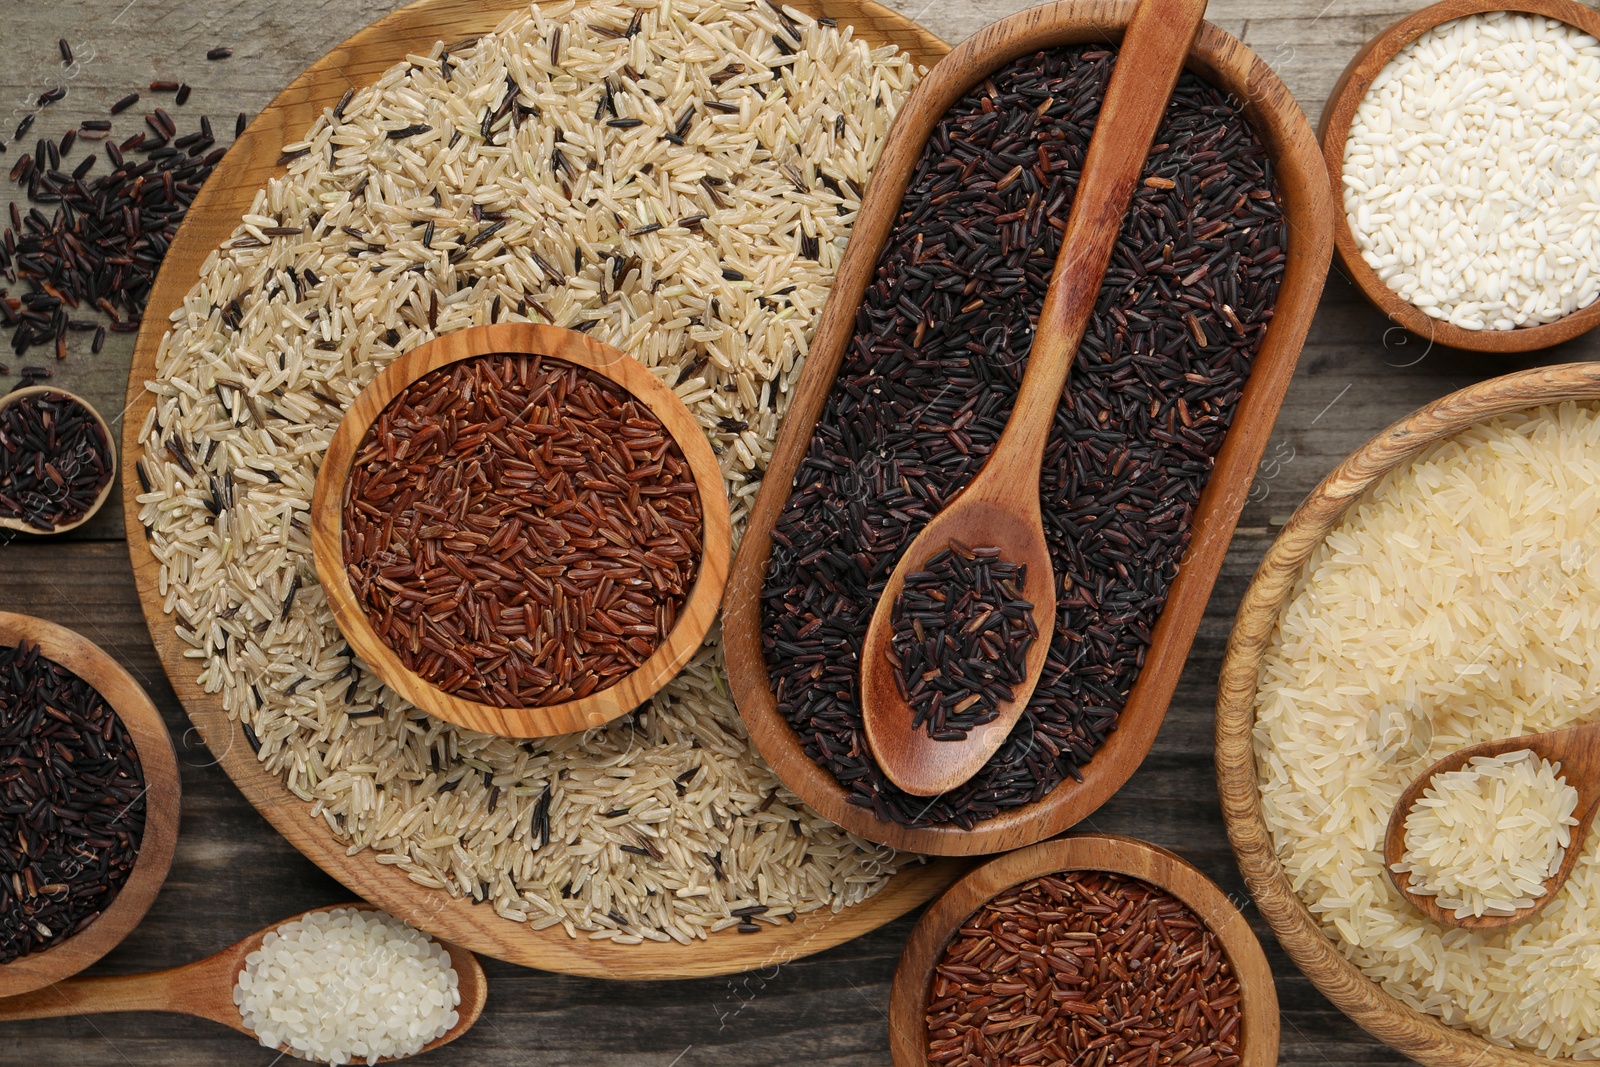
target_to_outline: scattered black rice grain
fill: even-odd
[[[931,801],[898,792],[869,758],[859,709],[858,650],[882,587],[910,539],[981,466],[1010,413],[1086,147],[1116,54],[1102,45],[1053,49],[1015,60],[949,110],[928,141],[857,318],[857,328],[773,536],[774,551],[764,590],[763,641],[778,704],[810,756],[836,776],[855,803],[903,825],[973,824],[1043,797],[1091,757],[1118,720],[1189,537],[1191,518],[1267,327],[1283,271],[1287,237],[1267,155],[1236,105],[1191,74],[1183,74],[1143,173],[1170,180],[1171,187],[1139,185],[1047,442],[1040,488],[1059,606],[1046,667],[1022,718],[988,765],[964,786]],[[1200,346],[1188,315],[1208,340]]]
[[[248,124],[248,119],[246,113],[240,112],[236,116],[235,131],[235,138],[242,136]]]
[[[51,392],[21,397],[0,409],[0,517],[20,521],[37,530],[49,531],[82,519],[114,474],[111,446],[93,413],[67,393]],[[29,377],[50,377],[46,368],[22,367],[22,373]]]
[[[138,102],[141,95],[135,92],[127,95],[119,100],[111,106],[110,113],[114,115],[119,114]]]
[[[48,106],[63,99],[67,95],[67,91],[65,87],[57,86],[46,91],[39,96],[36,101],[37,106],[43,107]]]
[[[176,106],[184,106],[188,101],[192,92],[192,87],[185,82],[178,87],[174,101]]]
[[[189,152],[164,147],[176,133],[176,124],[165,110],[157,108],[145,120],[155,140],[143,132],[119,144],[105,143],[112,171],[89,181],[94,156],[79,162],[70,175],[60,173],[60,158],[70,151],[80,131],[70,128],[60,140],[42,139],[36,152],[11,169],[11,177],[35,204],[56,204],[52,217],[34,207],[24,219],[13,211],[10,227],[0,237],[12,270],[29,287],[23,301],[47,299],[98,308],[112,319],[111,332],[137,331],[153,279],[189,204],[224,152],[214,148],[208,122],[202,116],[200,133],[178,139]],[[4,323],[12,330],[11,347],[19,356],[35,345],[54,345],[58,357],[65,357],[64,313],[53,307],[41,320],[37,314]],[[102,134],[111,128],[108,120],[84,122],[82,130]],[[112,108],[117,113],[139,99],[135,92]],[[139,150],[146,158],[135,163],[124,155]]]
[[[180,83],[176,81],[164,80],[159,81],[152,81],[149,85],[149,90],[153,92],[175,92],[180,88]]]
[[[125,883],[135,863],[145,823],[144,779],[139,756],[123,724],[100,694],[85,681],[41,654],[37,647],[24,642],[16,646],[0,646],[0,965],[47,947],[86,928],[109,906]]]
[[[961,740],[974,728],[993,721],[1025,676],[1025,658],[1038,634],[1031,603],[1022,597],[1026,582],[1026,566],[1002,559],[999,548],[971,548],[951,540],[949,547],[929,557],[923,569],[909,573],[892,607],[889,658],[900,695],[913,710],[913,728],[922,728],[935,740]]]
[[[13,138],[14,141],[20,141],[27,133],[32,126],[35,120],[35,113],[29,113],[22,118],[15,130]]]
[[[233,53],[232,48],[224,46],[211,49],[206,54],[206,59],[210,61],[222,60],[231,57]]]
[[[73,52],[68,41],[64,38],[58,39],[58,48],[64,65],[70,66],[73,61]]]

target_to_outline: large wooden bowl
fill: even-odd
[[[291,844],[348,888],[423,932],[483,954],[542,969],[601,978],[664,979],[726,974],[772,965],[832,947],[879,927],[930,898],[960,874],[957,864],[908,866],[870,899],[836,914],[823,910],[749,936],[730,929],[688,946],[650,942],[631,946],[567,936],[559,926],[540,931],[498,917],[491,909],[415,884],[396,866],[379,864],[371,849],[352,856],[321,819],[256,759],[239,725],[228,717],[220,698],[196,684],[197,668],[161,606],[160,565],[149,550],[140,522],[135,464],[144,455],[138,432],[155,401],[143,383],[156,377],[156,356],[169,318],[196,281],[204,259],[230,237],[260,186],[286,171],[279,159],[282,146],[295,140],[350,87],[368,85],[409,53],[426,52],[438,41],[456,41],[490,31],[509,14],[525,9],[525,0],[420,0],[367,26],[309,68],[261,112],[202,187],[162,263],[136,343],[123,422],[123,485],[128,547],[146,623],[167,676],[199,734],[243,794]],[[949,49],[937,36],[871,0],[790,0],[790,6],[818,17],[833,17],[873,46],[896,44],[922,64],[935,64]]]
[[[1499,11],[1514,11],[1542,15],[1571,24],[1593,36],[1600,36],[1600,12],[1574,0],[1518,0],[1511,4],[1485,0],[1443,0],[1396,21],[1367,42],[1344,69],[1323,110],[1318,132],[1336,208],[1335,241],[1342,264],[1366,297],[1392,321],[1430,342],[1478,352],[1507,353],[1530,351],[1559,344],[1600,325],[1600,300],[1549,324],[1505,330],[1468,330],[1429,316],[1389,287],[1360,254],[1343,202],[1342,181],[1344,150],[1356,111],[1375,78],[1396,54],[1435,26],[1467,15]]]
[[[1116,728],[1082,771],[1082,782],[1063,782],[1046,799],[1006,811],[968,831],[949,825],[910,829],[850,803],[846,791],[829,771],[812,761],[776,705],[761,644],[761,592],[772,548],[771,532],[783,509],[855,327],[856,313],[927,137],[949,106],[998,67],[1036,50],[1080,43],[1118,41],[1135,5],[1117,0],[1071,0],[1032,9],[987,27],[964,42],[920,84],[901,112],[868,191],[771,459],[727,587],[724,632],[730,683],[748,729],[769,764],[808,805],[861,837],[898,848],[943,855],[970,855],[1003,851],[1036,842],[1068,828],[1094,811],[1127,780],[1148,752],[1166,711],[1304,341],[1331,259],[1333,206],[1312,131],[1302,111],[1271,69],[1239,41],[1209,23],[1203,25],[1186,68],[1243,100],[1250,124],[1269,150],[1285,203],[1289,235],[1287,264],[1276,309],[1233,421],[1194,514],[1193,533],[1144,662]]]
[[[0,967],[0,998],[25,993],[53,984],[88,967],[120,943],[143,918],[167,877],[176,842],[180,815],[180,783],[174,748],[162,717],[142,688],[109,654],[74,631],[34,617],[0,611],[0,646],[15,646],[21,639],[37,645],[43,655],[89,683],[105,700],[123,724],[138,755],[146,785],[144,830],[132,871],[108,907],[94,922],[77,934]]]
[[[1071,835],[1003,855],[971,871],[930,906],[914,929],[898,965],[892,989],[889,1018],[891,1051],[895,1067],[926,1067],[929,1037],[925,1013],[935,970],[950,939],[969,916],[1003,891],[1034,878],[1069,871],[1102,871],[1129,876],[1163,889],[1186,905],[1217,937],[1239,983],[1241,1002],[1241,1067],[1272,1067],[1277,1061],[1279,1046],[1278,1004],[1273,978],[1263,950],[1238,908],[1203,874],[1171,852],[1135,839],[1112,835]]]
[[[674,392],[634,358],[578,331],[537,324],[512,323],[474,327],[435,338],[390,363],[355,399],[338,426],[316,480],[311,515],[311,537],[317,575],[341,632],[359,657],[393,690],[428,713],[473,730],[506,736],[531,737],[576,732],[605,724],[641,705],[677,674],[695,655],[716,617],[726,580],[732,539],[726,490],[716,456],[695,419]],[[343,549],[343,509],[355,458],[370,427],[397,396],[418,379],[454,362],[501,353],[541,355],[585,368],[620,387],[651,410],[680,449],[694,479],[701,508],[701,556],[694,584],[671,631],[644,663],[608,687],[578,699],[545,706],[513,707],[489,705],[445,692],[408,668],[373,628],[349,580]]]
[[[1440,399],[1391,426],[1341,463],[1298,508],[1264,557],[1239,609],[1221,672],[1217,705],[1216,760],[1223,813],[1229,836],[1253,900],[1286,951],[1325,996],[1371,1034],[1409,1056],[1433,1067],[1549,1066],[1560,1061],[1496,1045],[1401,1003],[1350,963],[1294,891],[1280,863],[1263,814],[1252,738],[1259,669],[1280,617],[1309,558],[1351,504],[1379,480],[1432,445],[1486,419],[1548,403],[1600,399],[1600,362],[1531,370],[1486,381]]]

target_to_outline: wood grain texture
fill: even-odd
[[[114,487],[116,463],[116,440],[104,418],[96,408],[85,399],[63,389],[36,385],[18,388],[0,397],[0,411],[30,396],[65,396],[75,401],[88,412],[98,426],[108,454],[109,464],[113,471],[89,508],[76,520],[42,531],[19,519],[0,516],[0,527],[35,536],[49,536],[71,532],[92,520],[111,495]]]
[[[362,662],[373,668],[388,687],[432,715],[479,732],[517,737],[535,737],[577,732],[602,725],[640,706],[678,673],[696,653],[716,618],[728,572],[732,533],[726,489],[716,457],[703,431],[677,395],[640,363],[622,351],[577,331],[537,324],[502,324],[470,328],[439,337],[396,359],[356,397],[335,431],[315,484],[311,515],[311,538],[317,575],[339,628]],[[669,635],[639,667],[610,686],[583,698],[547,706],[520,708],[487,705],[444,692],[410,670],[374,630],[349,581],[343,553],[343,514],[353,462],[370,427],[395,398],[417,379],[458,361],[497,353],[538,354],[583,367],[612,382],[649,408],[680,448],[697,487],[702,516],[702,551],[695,582]]]
[[[632,946],[568,936],[559,926],[539,931],[500,918],[490,909],[416,885],[397,866],[380,864],[371,850],[351,856],[343,842],[255,758],[218,698],[195,684],[195,669],[161,604],[159,570],[137,519],[135,464],[144,453],[137,432],[155,399],[143,384],[155,377],[156,355],[169,316],[195,282],[206,256],[229,237],[260,186],[284,169],[277,164],[281,145],[295,139],[350,86],[370,82],[407,54],[485,32],[523,4],[510,0],[420,0],[370,25],[315,63],[264,109],[202,187],[164,261],[150,300],[130,371],[123,428],[123,479],[128,549],[150,633],[167,674],[200,735],[247,798],[293,844],[352,891],[429,934],[482,953],[545,970],[599,977],[661,979],[737,973],[836,945],[892,919],[927,899],[960,873],[957,865],[910,866],[866,902],[837,913],[823,910],[751,937],[729,929],[693,945],[649,942]],[[811,0],[796,7],[852,26],[869,41],[904,44],[920,62],[935,61],[945,48],[934,37],[870,1]]]
[[[1217,705],[1216,762],[1223,816],[1244,877],[1256,904],[1288,953],[1324,995],[1364,1028],[1395,1048],[1431,1067],[1483,1067],[1547,1065],[1558,1062],[1523,1051],[1502,1048],[1407,1006],[1383,991],[1343,956],[1293,889],[1277,857],[1263,813],[1252,741],[1258,673],[1276,625],[1307,560],[1348,507],[1374,483],[1433,444],[1483,420],[1546,403],[1600,399],[1600,363],[1582,363],[1510,374],[1452,393],[1396,423],[1336,467],[1293,514],[1262,561],[1240,607],[1220,675]]]
[[[377,910],[362,901],[313,909],[290,917],[254,933],[227,948],[193,963],[141,974],[71,978],[25,995],[0,1000],[0,1022],[135,1011],[180,1014],[220,1023],[250,1037],[257,1036],[244,1023],[232,994],[250,954],[259,950],[267,933],[321,911],[342,907],[368,911]],[[457,1023],[443,1035],[427,1043],[418,1054],[449,1044],[469,1029],[480,1019],[487,994],[487,978],[475,955],[457,946],[442,942],[457,975],[460,998]],[[383,1057],[377,1062],[391,1062],[398,1057]],[[287,1045],[278,1045],[279,1050],[289,1054]]]
[[[1501,0],[1442,0],[1395,22],[1373,37],[1352,58],[1332,90],[1319,128],[1330,184],[1339,205],[1334,238],[1342,265],[1369,300],[1393,321],[1430,342],[1486,353],[1526,352],[1562,343],[1600,325],[1600,301],[1551,323],[1508,330],[1468,330],[1429,316],[1389,287],[1360,254],[1349,217],[1343,209],[1342,180],[1344,150],[1357,109],[1375,78],[1397,53],[1439,24],[1472,14],[1508,10]],[[1600,12],[1574,0],[1518,0],[1512,10],[1541,14],[1570,24],[1593,36],[1600,36]]]
[[[1193,911],[1217,937],[1239,983],[1241,1010],[1240,1067],[1273,1067],[1279,1060],[1279,1007],[1271,970],[1258,940],[1233,902],[1205,875],[1166,850],[1126,837],[1089,834],[1069,835],[1005,854],[980,866],[958,881],[927,909],[913,931],[895,976],[890,1009],[890,1045],[895,1067],[927,1067],[927,1004],[934,974],[949,941],[969,916],[1004,890],[1034,878],[1070,871],[1104,871],[1136,878],[1169,892]]]
[[[1152,743],[1170,700],[1308,330],[1331,255],[1333,205],[1306,117],[1271,70],[1237,40],[1209,24],[1203,25],[1186,67],[1244,100],[1247,117],[1272,156],[1289,226],[1288,262],[1274,316],[1224,443],[1194,514],[1192,537],[1152,636],[1146,660],[1113,732],[1082,771],[1082,783],[1065,783],[1041,801],[1006,811],[969,831],[949,825],[912,829],[881,819],[869,809],[853,805],[833,774],[812,761],[775,705],[760,640],[760,595],[772,547],[771,531],[782,510],[855,328],[856,313],[927,137],[937,119],[978,80],[1012,59],[1042,47],[1120,39],[1133,7],[1115,0],[1074,0],[1040,7],[987,27],[963,43],[918,86],[891,134],[869,188],[763,481],[726,593],[724,632],[730,683],[746,725],[768,763],[809,806],[860,836],[899,848],[942,855],[971,855],[1028,845],[1073,825],[1094,811],[1127,780]]]
[[[1600,809],[1600,722],[1557,731],[1492,740],[1460,748],[1431,764],[1408,785],[1398,800],[1386,826],[1383,863],[1392,883],[1420,912],[1441,925],[1475,931],[1491,930],[1521,924],[1539,913],[1554,898],[1569,877],[1584,849],[1596,811]],[[1454,910],[1440,907],[1437,897],[1413,893],[1410,873],[1393,870],[1405,857],[1405,820],[1436,775],[1462,769],[1473,758],[1498,756],[1525,749],[1560,767],[1560,777],[1580,794],[1574,814],[1578,821],[1571,829],[1570,842],[1558,871],[1545,884],[1545,892],[1530,905],[1511,914],[1456,917]]]
[[[132,871],[105,911],[84,931],[0,967],[0,997],[30,992],[77,973],[107,954],[138,924],[152,904],[168,874],[178,834],[181,790],[173,744],[159,713],[135,680],[99,647],[76,632],[40,618],[0,611],[0,646],[16,646],[22,639],[37,646],[43,655],[90,684],[116,713],[138,755],[145,783],[145,825]]]
[[[862,644],[861,695],[864,729],[874,758],[892,783],[912,795],[931,797],[956,789],[977,774],[1004,743],[1026,707],[1044,667],[1056,621],[1056,585],[1037,492],[1017,491],[1039,484],[1045,450],[1077,350],[1088,326],[1143,164],[1203,18],[1206,0],[1141,0],[1131,16],[1085,158],[1050,283],[1043,300],[1027,364],[1010,417],[988,459],[964,489],[925,525],[902,554],[880,596]],[[916,725],[887,654],[893,634],[893,608],[907,577],[953,543],[998,547],[1003,559],[1027,568],[1023,597],[1029,601],[1040,638],[1029,645],[1022,680],[997,707],[995,718],[958,741],[938,741]],[[913,129],[935,125],[942,116],[917,114],[924,102],[913,97],[898,120]],[[1138,759],[1143,753],[1126,752],[1123,759]]]

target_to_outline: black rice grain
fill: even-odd
[[[21,521],[43,532],[78,521],[92,505],[115,473],[111,446],[93,413],[67,393],[51,392],[21,397],[0,409],[0,517]],[[21,373],[28,377],[51,377],[46,368],[23,367]]]
[[[29,287],[24,300],[56,294],[71,305],[95,307],[112,319],[111,332],[137,331],[153,280],[190,203],[224,151],[207,152],[213,143],[208,121],[202,116],[200,132],[177,138],[188,151],[165,147],[176,134],[176,124],[165,110],[158,108],[144,119],[155,139],[143,132],[118,144],[106,141],[105,153],[112,166],[111,172],[89,180],[96,156],[80,159],[69,175],[60,173],[61,159],[70,152],[79,136],[106,135],[110,120],[89,120],[56,140],[41,139],[38,149],[11,169],[10,177],[33,203],[56,205],[51,217],[34,207],[24,218],[13,210],[11,226],[0,234],[0,244],[18,279]],[[59,359],[66,356],[64,331],[48,318],[42,322],[6,320],[13,350],[20,356],[34,345],[53,346]],[[112,107],[115,114],[139,99],[135,92]],[[141,162],[126,157],[137,150],[145,155]]]
[[[88,927],[115,898],[134,867],[145,823],[144,777],[138,755],[121,720],[92,686],[26,643],[0,647],[0,965],[45,948]]]
[[[1188,540],[1191,519],[1271,318],[1285,259],[1286,231],[1266,151],[1226,94],[1186,73],[1181,78],[1143,172],[1166,181],[1138,186],[1051,431],[1039,486],[1059,604],[1046,666],[1023,716],[989,764],[967,784],[932,801],[898,792],[869,757],[859,707],[859,648],[879,594],[906,544],[980,468],[1010,414],[1087,145],[1116,52],[1093,44],[1034,53],[1008,65],[946,113],[926,145],[860,311],[855,332],[779,522],[763,597],[763,643],[779,706],[811,757],[836,776],[853,802],[902,825],[973,824],[1043,797],[1088,761],[1118,721]]]
[[[931,556],[922,569],[909,574],[892,607],[889,657],[900,694],[913,710],[913,728],[923,729],[935,740],[961,740],[974,728],[993,721],[1025,676],[1025,660],[1038,632],[1032,604],[1021,596],[1027,580],[1025,565],[1004,560],[996,547],[971,548],[952,540],[949,547]]]

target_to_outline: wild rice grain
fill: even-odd
[[[355,93],[339,120],[326,111],[290,150],[305,152],[263,190],[178,310],[157,357],[153,421],[139,428],[154,489],[138,499],[169,592],[172,623],[216,700],[253,729],[262,766],[303,799],[335,838],[443,894],[490,902],[500,917],[577,936],[691,942],[738,923],[729,910],[757,903],[800,914],[847,907],[873,894],[905,859],[852,837],[802,807],[760,760],[730,699],[715,638],[649,705],[599,730],[526,743],[488,737],[431,720],[385,689],[350,658],[317,584],[307,581],[284,622],[277,613],[294,574],[312,575],[306,517],[316,472],[341,409],[394,357],[438,335],[485,322],[497,295],[503,314],[584,329],[636,358],[674,388],[719,450],[737,533],[743,524],[874,161],[917,71],[904,55],[800,18],[804,46],[785,58],[766,39],[778,22],[750,0],[598,1],[578,11],[564,4],[529,7],[474,44],[452,44],[449,80],[433,62],[398,64]],[[608,130],[591,118],[609,76],[646,113],[676,116],[706,93],[730,54],[741,54],[749,117],[698,126],[692,149]],[[506,94],[508,72],[520,89],[492,145],[470,135],[389,142],[385,130],[415,123],[473,131]],[[627,804],[666,859],[633,856],[597,813]],[[215,455],[189,475],[160,443],[173,433]],[[706,214],[703,230],[624,237],[639,224]],[[471,205],[509,219],[491,242],[460,250],[482,225]],[[208,480],[231,470],[239,482],[236,498],[213,513]],[[551,157],[558,133],[574,167],[569,174],[522,163]],[[301,236],[260,242],[250,226],[305,225]],[[818,263],[792,258],[800,230],[819,237]],[[627,27],[638,13],[640,30],[630,42],[607,38],[588,23]],[[725,181],[726,207],[713,206],[697,179],[701,173]],[[743,287],[720,279],[719,263],[737,262],[753,279]],[[826,121],[850,114],[851,141],[833,143]],[[421,248],[420,211],[438,220],[434,250]],[[651,59],[637,81],[618,73],[637,50]],[[562,278],[538,265],[570,264],[581,249],[585,266]],[[758,298],[790,284],[798,288],[775,310]],[[562,67],[549,65],[548,41],[563,28]],[[818,170],[850,181],[836,193],[817,183]],[[503,790],[491,815],[482,770]],[[320,279],[297,292],[289,266]],[[692,766],[700,771],[681,795],[674,780]],[[812,184],[799,193],[784,163]],[[355,255],[345,225],[365,234]],[[619,273],[606,258],[627,243]],[[413,151],[426,167],[401,165]]]

